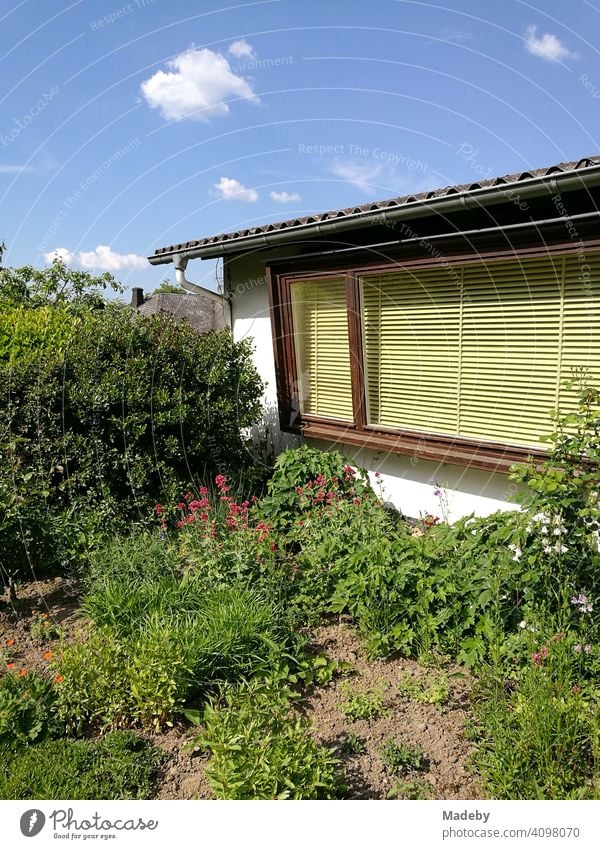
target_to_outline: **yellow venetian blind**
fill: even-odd
[[[303,413],[330,417],[351,421],[353,417],[352,393],[345,280],[341,278],[332,279],[327,278],[294,281],[291,285],[291,294],[300,409]]]
[[[600,252],[487,263],[482,262],[415,272],[401,272],[362,279],[363,339],[369,423],[532,446],[540,445],[539,436],[550,431],[550,413],[559,404],[564,411],[575,401],[561,386],[574,365],[588,368],[592,379],[600,380],[599,298],[600,288]]]
[[[454,278],[437,269],[413,274],[406,272],[389,274],[366,278],[362,282],[363,345],[369,423],[451,433],[455,430],[457,398],[460,310],[460,293]]]

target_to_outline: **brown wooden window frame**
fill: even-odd
[[[284,260],[267,268],[267,274],[280,423],[281,430],[334,443],[444,463],[506,473],[513,464],[531,457],[542,460],[546,455],[545,450],[491,441],[367,424],[360,289],[361,275],[407,270],[441,268],[439,260],[427,258],[380,263],[361,263],[316,270],[314,264],[306,270],[286,269]],[[327,416],[302,414],[296,399],[298,383],[290,286],[296,280],[336,278],[345,277],[354,421],[349,423]],[[511,259],[517,261],[531,257],[571,254],[581,250],[581,244],[561,243],[514,250],[500,250],[445,256],[443,268],[449,264],[462,265]],[[583,250],[599,250],[600,240],[595,239],[584,242]]]

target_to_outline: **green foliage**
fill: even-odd
[[[597,684],[587,685],[581,673],[579,653],[573,651],[573,641],[559,632],[544,641],[538,639],[538,651],[507,685],[492,674],[483,678],[476,707],[481,726],[477,762],[491,796],[502,799],[535,799],[600,798],[600,727],[598,721],[599,702]],[[540,646],[547,647],[540,654]]]
[[[172,283],[167,279],[163,280],[155,290],[149,294],[149,298],[151,295],[162,294],[175,294],[184,295],[188,293],[178,285]]]
[[[40,645],[52,640],[56,640],[60,638],[61,634],[60,628],[50,619],[48,614],[39,614],[31,620],[29,627],[30,635],[33,642]]]
[[[311,736],[308,720],[294,713],[290,704],[291,693],[284,688],[257,682],[235,690],[227,689],[220,701],[207,706],[204,715],[204,728],[196,743],[209,750],[212,756],[207,769],[207,775],[213,791],[219,799],[335,799],[343,792],[343,781],[338,769],[339,763],[330,751],[318,745]]]
[[[342,691],[345,697],[345,701],[340,706],[341,711],[349,721],[365,720],[369,721],[387,712],[384,702],[383,696],[385,692],[385,687],[378,687],[371,690],[365,690],[361,692],[354,692],[349,684],[342,684]]]
[[[339,451],[323,451],[304,445],[298,448],[284,451],[277,457],[273,474],[268,483],[268,495],[261,500],[259,512],[276,530],[295,530],[295,522],[334,500],[375,497],[369,483],[366,471],[362,469],[354,470]]]
[[[249,342],[235,343],[227,331],[199,336],[190,326],[165,316],[140,316],[127,307],[86,295],[84,284],[94,280],[81,272],[70,272],[62,289],[59,280],[37,279],[40,273],[29,270],[0,272],[0,366],[0,570],[6,584],[24,576],[83,560],[109,522],[122,528],[132,521],[149,523],[157,492],[169,498],[189,485],[190,470],[203,477],[223,468],[236,474],[249,460],[242,433],[259,415],[262,384],[250,360]],[[1,345],[10,329],[10,342]],[[11,331],[16,318],[17,334]]]
[[[55,693],[51,683],[34,672],[28,672],[23,675],[11,673],[4,674],[0,679],[0,744],[10,744],[14,742],[27,743],[42,739],[56,729],[54,709]]]
[[[363,739],[356,732],[350,731],[345,736],[340,748],[342,756],[355,756],[363,754],[366,752],[366,745]]]
[[[415,780],[400,779],[395,781],[386,796],[387,799],[424,800],[433,798],[433,789],[427,780],[420,778]]]
[[[399,743],[389,737],[384,742],[380,748],[379,753],[385,767],[393,774],[404,774],[413,771],[418,771],[426,769],[429,763],[428,759],[420,746],[403,742]]]
[[[238,582],[227,585],[207,585],[201,572],[195,570],[179,571],[173,564],[173,547],[159,536],[141,533],[125,540],[115,540],[92,555],[83,606],[95,625],[87,644],[64,647],[56,670],[63,679],[58,688],[61,718],[78,734],[90,727],[122,727],[134,722],[144,727],[160,728],[173,723],[173,717],[192,696],[204,696],[222,681],[236,681],[277,668],[297,640],[291,631],[291,622],[282,607],[257,589]]]
[[[398,686],[400,694],[410,699],[421,703],[442,706],[447,703],[450,693],[450,681],[448,677],[445,673],[437,673],[433,672],[421,677],[416,677],[407,673],[401,677]]]
[[[148,798],[152,794],[153,780],[160,758],[159,752],[131,731],[116,731],[108,734],[98,741],[51,740],[20,748],[4,748],[0,769],[0,798],[19,800],[39,799],[58,800],[64,799],[77,800],[99,799],[104,800],[123,800]]]

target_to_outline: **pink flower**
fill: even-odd
[[[591,645],[590,644],[586,644],[584,647],[584,652],[587,654],[591,653],[592,649]]]
[[[208,488],[204,486],[200,486],[198,492],[199,490],[199,494],[204,496],[208,494]]]
[[[224,475],[223,474],[219,474],[215,476],[215,483],[217,487],[221,490],[226,486],[228,478]]]
[[[163,512],[163,507],[160,503],[156,503],[154,507],[154,511],[157,516],[161,516]]]
[[[354,498],[352,503],[357,506],[361,503],[360,500],[360,498],[356,497]]]

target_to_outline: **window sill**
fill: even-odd
[[[303,421],[299,431],[306,438],[323,439],[334,443],[347,444],[355,447],[407,456],[413,458],[506,474],[512,465],[523,461],[530,457],[542,461],[548,456],[544,450],[486,442],[462,438],[450,438],[423,433],[401,432],[395,434],[358,428],[313,419],[309,421]]]

